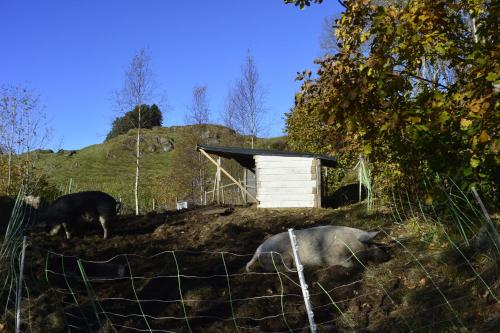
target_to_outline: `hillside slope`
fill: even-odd
[[[51,182],[63,193],[87,190],[102,190],[109,193],[117,198],[121,198],[126,207],[132,207],[135,176],[135,156],[136,130],[131,130],[126,134],[120,135],[110,140],[74,151],[62,150],[56,153],[44,150],[40,150],[33,153],[38,165],[47,173]],[[142,130],[141,145],[140,197],[141,207],[151,207],[153,196],[151,184],[153,177],[168,176],[172,153],[178,143],[186,139],[195,126],[185,126],[160,127]],[[205,125],[203,131],[203,136],[206,143],[216,145],[244,146],[245,138],[238,135],[233,131],[223,126],[213,125]],[[274,147],[276,142],[282,142],[281,138],[258,139],[259,147],[269,148]]]

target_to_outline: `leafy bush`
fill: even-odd
[[[303,82],[301,91],[297,94],[295,107],[288,116],[287,122],[290,144],[300,150],[309,148],[339,155],[362,150],[374,164],[375,174],[380,180],[418,187],[427,179],[439,174],[454,179],[461,189],[476,188],[493,202],[498,187],[499,159],[498,150],[500,143],[500,116],[498,99],[500,79],[500,69],[497,34],[500,7],[489,1],[474,2],[434,0],[389,3],[369,0],[357,1],[345,0],[345,11],[337,22],[336,35],[340,52],[317,61],[319,68],[316,77],[307,71],[298,76]]]
[[[49,181],[46,172],[38,167],[29,160],[19,156],[15,157],[11,166],[11,184],[8,184],[7,177],[0,177],[0,195],[7,196],[15,196],[20,188],[23,186],[26,193],[40,195],[46,198],[53,199],[62,193]],[[0,158],[0,175],[8,175],[8,163],[4,159]]]
[[[111,131],[107,134],[106,140],[113,138],[121,134],[125,134],[130,130],[138,127],[139,123],[139,105],[132,110],[126,113],[122,116],[116,118],[113,122]],[[141,118],[140,127],[150,129],[156,126],[161,126],[162,122],[162,114],[158,106],[154,104],[150,106],[144,104],[140,106]]]

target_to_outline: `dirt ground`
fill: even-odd
[[[259,244],[269,236],[293,228],[297,229],[318,225],[338,224],[370,229],[380,226],[390,233],[394,225],[389,214],[358,214],[358,208],[273,210],[242,206],[224,215],[205,214],[215,206],[179,212],[150,213],[142,216],[122,216],[110,226],[111,235],[108,240],[101,239],[102,231],[98,224],[89,224],[70,240],[65,240],[62,234],[54,237],[41,233],[30,233],[25,272],[29,295],[23,303],[24,331],[41,332],[244,332],[308,332],[308,322],[297,274],[246,273],[245,266]],[[492,331],[500,321],[498,303],[487,297],[481,298],[482,314],[473,312],[455,318],[432,285],[421,285],[419,302],[426,302],[424,308],[415,314],[402,313],[403,308],[413,301],[407,297],[408,284],[396,273],[379,288],[373,287],[379,265],[389,265],[381,274],[390,273],[390,264],[399,254],[389,249],[391,258],[388,263],[369,263],[366,270],[335,267],[304,272],[310,289],[315,321],[318,325],[318,332],[392,332],[453,330],[458,325],[480,332]],[[376,240],[389,244],[389,237],[380,236]],[[459,293],[450,297],[461,299]],[[3,331],[10,331],[8,324]]]

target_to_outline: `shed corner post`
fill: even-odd
[[[316,208],[321,208],[322,206],[322,176],[321,171],[322,167],[321,163],[321,159],[317,158],[315,158],[316,176],[316,197],[315,204]]]
[[[243,171],[243,186],[246,190],[247,188],[247,170],[244,166]],[[248,201],[247,198],[247,194],[242,191],[243,204],[244,203],[246,205]]]

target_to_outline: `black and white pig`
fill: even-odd
[[[51,235],[57,234],[62,226],[68,239],[71,237],[71,224],[75,224],[81,219],[99,221],[103,229],[103,236],[105,240],[108,236],[108,232],[107,223],[115,217],[119,209],[120,203],[115,200],[112,196],[100,191],[86,191],[64,195],[58,198],[48,206],[39,210],[37,218],[37,224],[52,228]]]
[[[389,256],[372,241],[378,232],[369,232],[354,228],[342,226],[321,226],[298,230],[294,230],[298,247],[298,252],[301,263],[304,267],[327,267],[337,265],[348,267],[353,267],[358,263],[358,259],[362,261],[364,259],[387,260]],[[288,231],[273,235],[258,247],[254,255],[246,266],[246,270],[250,273],[252,267],[257,261],[264,270],[271,271],[284,266],[286,270],[290,271],[292,266],[293,258],[293,254]]]

